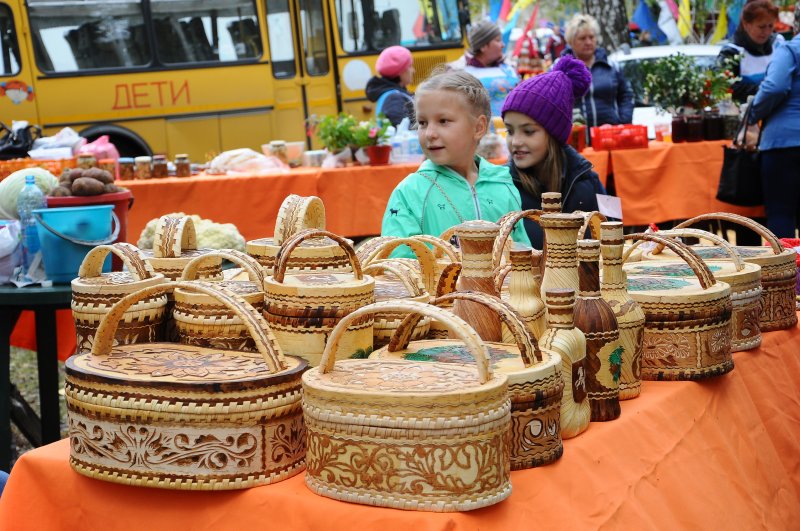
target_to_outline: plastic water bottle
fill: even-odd
[[[19,195],[17,201],[17,208],[20,220],[25,272],[30,267],[36,254],[40,249],[40,243],[37,232],[36,221],[33,214],[34,210],[46,207],[46,201],[44,195],[40,189],[36,184],[34,176],[28,175],[26,178],[26,183]]]

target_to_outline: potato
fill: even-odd
[[[104,184],[96,179],[88,177],[81,177],[72,182],[72,191],[75,196],[89,196],[98,195],[104,193]]]
[[[121,192],[126,190],[126,189],[116,185],[112,183],[108,183],[104,185],[104,193],[116,193]]]
[[[83,168],[73,168],[65,171],[62,175],[61,180],[69,180],[70,183],[83,176]]]
[[[109,184],[114,182],[114,177],[109,171],[98,168],[90,168],[83,171],[83,177],[92,178],[96,179],[105,184]]]
[[[63,186],[58,186],[52,189],[48,195],[52,197],[64,197],[72,195],[70,188]]]

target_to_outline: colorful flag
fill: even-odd
[[[508,13],[508,17],[512,17],[518,12],[526,8],[534,2],[534,0],[518,0],[513,6],[510,12]]]
[[[490,0],[489,11],[489,19],[493,22],[497,22],[504,0]]]
[[[639,4],[631,17],[631,21],[637,24],[642,31],[647,31],[651,33],[654,42],[663,43],[667,42],[667,36],[662,32],[652,14],[647,4],[644,0],[640,0]]]
[[[715,44],[727,37],[728,30],[727,2],[723,0],[722,5],[720,8],[716,28],[710,40],[711,44]]]
[[[667,5],[674,20],[678,20],[679,16],[679,9],[674,0],[665,0],[666,5]]]
[[[678,24],[678,28],[681,36],[685,39],[692,33],[692,29],[691,8],[689,0],[681,0],[679,11]]]
[[[504,0],[498,17],[498,21],[502,22],[506,22],[510,16],[509,12],[512,10],[511,5],[511,0]]]
[[[738,26],[742,10],[746,0],[735,0],[727,7],[728,23],[728,30],[727,37],[730,38],[733,34]]]
[[[523,31],[522,36],[518,40],[516,44],[513,52],[513,56],[519,57],[523,43],[529,31],[534,31],[535,24],[538,14],[539,6],[538,1],[531,16]],[[515,14],[515,18],[519,16],[520,12],[519,11]]]

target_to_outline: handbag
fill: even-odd
[[[735,205],[744,206],[755,206],[763,204],[763,193],[761,180],[760,157],[758,149],[747,149],[746,144],[746,134],[752,105],[748,105],[731,146],[723,146],[723,164],[716,198],[721,201]],[[760,143],[761,131],[759,130],[758,143]]]
[[[7,160],[28,157],[28,153],[33,147],[34,140],[41,136],[41,130],[38,126],[28,125],[24,127],[13,130],[0,121],[0,128],[6,133],[0,140],[0,160]]]

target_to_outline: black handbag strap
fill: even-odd
[[[746,132],[748,127],[750,127],[749,120],[751,114],[753,98],[747,100],[748,101],[746,110],[737,130],[733,140],[733,148],[742,149],[747,146],[738,143],[738,138],[744,129],[744,135],[742,135],[742,140],[746,142]],[[757,150],[763,133],[763,128],[759,128],[759,132],[756,147]]]

